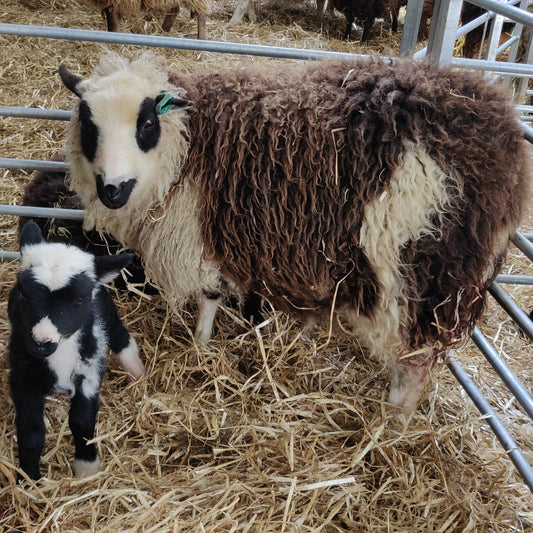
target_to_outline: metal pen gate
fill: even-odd
[[[515,62],[522,33],[525,28],[533,28],[533,15],[526,10],[530,0],[466,0],[489,11],[458,29],[463,0],[436,0],[432,18],[431,29],[427,48],[414,53],[424,0],[408,0],[400,56],[412,55],[416,58],[427,57],[440,64],[450,64],[458,68],[482,70],[490,74],[494,80],[509,85],[513,77],[518,79],[517,99],[523,97],[527,90],[527,80],[533,76],[533,36],[529,36],[526,43],[525,63]],[[104,31],[82,30],[0,23],[0,34],[53,39],[61,39],[224,53],[294,59],[312,59],[355,56],[336,52],[287,48],[156,36],[110,33]],[[533,493],[533,469],[500,419],[468,374],[454,357],[450,357],[447,362],[448,367],[472,400],[494,432],[529,488]],[[533,420],[533,398],[509,368],[480,330],[476,327],[472,336],[473,341],[517,400],[527,415]],[[502,284],[533,285],[533,276],[515,275],[500,275],[489,289],[490,293],[529,338],[533,341],[533,323],[527,315],[502,288]],[[482,59],[453,58],[455,40],[481,24],[489,24],[486,57]],[[0,215],[82,219],[84,213],[74,210],[0,205]],[[18,107],[0,107],[0,116],[27,119],[70,120],[69,111]],[[0,168],[8,169],[68,171],[68,164],[60,162],[29,160],[0,157]],[[517,233],[512,242],[533,262],[533,234]],[[504,18],[516,22],[511,39],[502,46],[497,46]],[[533,114],[533,106],[520,105],[524,122],[528,121]],[[18,253],[0,250],[0,260],[16,260]],[[508,62],[496,61],[497,56],[510,47]],[[524,123],[526,138],[533,143],[533,129]]]

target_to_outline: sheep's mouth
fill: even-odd
[[[131,179],[122,182],[118,185],[104,185],[104,183],[101,175],[96,175],[96,183],[97,193],[100,200],[104,205],[106,207],[110,209],[118,209],[124,206],[128,201],[132,191],[136,183],[136,179]]]

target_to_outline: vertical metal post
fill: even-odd
[[[455,45],[456,34],[459,24],[463,0],[436,0],[432,20],[426,57],[439,65],[446,65],[450,63],[452,58]]]
[[[418,35],[424,0],[408,0],[406,8],[406,12],[402,36],[402,40],[400,46],[399,55],[402,57],[411,55],[414,52],[417,42]]]

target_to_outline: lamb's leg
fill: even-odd
[[[365,21],[363,25],[363,29],[362,42],[366,42],[369,40],[370,36],[370,32],[374,22],[374,18],[369,20],[365,20]],[[349,36],[349,35],[345,36],[348,40]]]
[[[110,7],[106,8],[101,12],[105,15],[106,20],[107,28],[109,32],[114,32],[118,31],[118,17],[116,14]]]
[[[202,342],[208,341],[211,337],[214,319],[219,305],[222,301],[222,297],[221,293],[216,291],[212,292],[202,291],[199,296],[198,299],[199,314],[198,321],[195,333],[195,337]]]
[[[173,25],[175,21],[180,9],[179,6],[175,6],[177,7],[172,8],[168,14],[166,15],[162,24],[162,28],[165,32],[169,32]]]
[[[11,380],[12,396],[15,406],[18,447],[20,467],[30,478],[36,480],[41,477],[39,468],[40,458],[44,444],[45,438],[45,427],[43,418],[44,402],[44,395],[37,391],[25,381],[21,382],[14,380],[12,375]]]
[[[90,475],[98,471],[100,467],[100,461],[97,454],[96,443],[87,443],[94,438],[96,419],[99,408],[98,395],[88,398],[78,389],[72,399],[69,414],[69,425],[73,436],[75,448],[75,456],[73,465],[73,469],[75,477],[82,477]]]
[[[402,407],[407,410],[414,411],[417,406],[425,385],[426,378],[436,359],[436,353],[434,349],[430,348],[424,353],[398,360],[393,367],[392,372],[391,388],[388,399],[389,403]]]
[[[139,356],[139,352],[137,344],[133,337],[129,334],[129,342],[124,348],[116,353],[123,369],[134,378],[138,378],[145,373],[144,365]]]

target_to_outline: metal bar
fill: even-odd
[[[20,206],[0,204],[0,215],[7,215],[44,218],[70,219],[75,220],[83,220],[84,214],[84,210],[69,209],[26,206]]]
[[[447,364],[453,374],[470,397],[493,431],[502,445],[505,451],[521,475],[528,488],[533,492],[533,470],[523,455],[518,446],[498,417],[488,402],[483,396],[470,377],[463,369],[455,358],[449,356]]]
[[[533,261],[533,244],[519,232],[516,232],[511,240],[529,259]]]
[[[0,168],[11,169],[20,169],[33,171],[38,170],[42,170],[56,172],[67,172],[70,167],[68,163],[56,161],[45,161],[9,158],[4,158],[0,157]]]
[[[529,12],[519,8],[502,2],[498,0],[465,0],[477,6],[507,17],[514,21],[519,22],[533,28],[533,14],[529,13]]]
[[[529,393],[497,353],[495,349],[476,326],[472,335],[472,339],[505,384],[516,398],[531,419],[533,419],[533,399]]]
[[[533,276],[523,275],[503,275],[501,274],[496,277],[495,282],[505,284],[524,285],[533,285]]]
[[[45,109],[41,108],[30,108],[11,106],[0,106],[0,116],[8,117],[27,118],[58,120],[62,120],[66,121],[70,120],[72,113],[71,111]]]
[[[131,45],[189,50],[259,56],[293,59],[349,58],[360,56],[364,55],[328,51],[310,50],[228,42],[212,41],[193,39],[102,31],[15,24],[0,23],[0,34],[67,40],[95,42],[103,42],[126,45]]]
[[[532,127],[521,122],[520,124],[524,133],[525,137],[525,139],[531,143],[533,143],[533,129]],[[531,235],[533,239],[533,234],[522,234],[525,235]],[[527,237],[525,238],[529,238],[531,237]]]
[[[492,283],[488,290],[499,304],[510,316],[527,336],[533,341],[533,323],[528,316],[497,283]]]
[[[423,8],[424,0],[408,0],[406,8],[406,12],[401,42],[399,52],[400,57],[408,56],[413,52],[416,47],[420,23]]]
[[[434,9],[432,19],[426,57],[431,61],[439,65],[449,65],[452,58],[455,44],[455,37],[460,19],[462,4],[462,0],[436,0]]]
[[[486,71],[491,71],[503,74],[512,74],[515,76],[533,77],[533,65],[517,63],[511,63],[500,61],[495,61],[481,60],[466,58],[453,57],[451,61],[451,65],[458,68],[479,70]]]
[[[21,257],[19,252],[14,252],[2,250],[0,248],[0,261],[12,261],[17,260]]]

